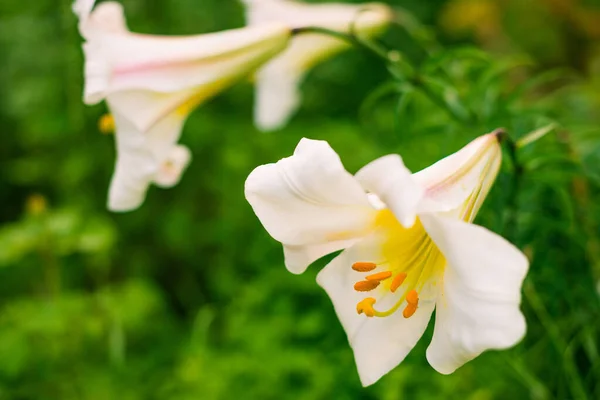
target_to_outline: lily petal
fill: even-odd
[[[284,258],[286,267],[292,274],[300,274],[304,272],[310,264],[326,255],[333,253],[341,249],[347,248],[353,245],[358,239],[353,237],[352,239],[331,241],[326,243],[320,244],[294,245],[283,245]]]
[[[285,59],[276,58],[258,71],[255,77],[256,86],[255,94],[254,120],[258,129],[265,132],[271,131],[281,128],[286,125],[292,114],[299,108],[301,96],[299,86],[304,74],[295,70],[285,63]]]
[[[109,33],[128,33],[128,29],[122,5],[117,2],[110,1],[99,4],[91,13],[92,6],[87,13],[78,14],[78,15],[82,24],[80,29],[82,33],[86,35],[101,34],[102,32]],[[95,1],[88,1],[87,7]]]
[[[409,318],[404,318],[401,311],[384,318],[370,317],[357,313],[356,304],[366,297],[372,297],[376,300],[375,307],[383,309],[389,308],[396,301],[398,296],[380,288],[368,293],[358,292],[353,289],[354,283],[364,279],[364,275],[355,271],[351,267],[354,262],[378,259],[383,238],[374,234],[346,250],[328,264],[317,276],[317,283],[323,287],[331,299],[338,317],[344,328],[353,351],[362,386],[371,385],[403,361],[406,356],[414,347],[423,334],[431,317],[435,305],[433,301],[422,301],[414,315]]]
[[[72,8],[74,12],[80,20],[84,20],[88,18],[95,4],[95,0],[76,0],[73,4]]]
[[[437,302],[436,319],[433,339],[427,350],[427,358],[431,366],[441,373],[449,374],[487,349],[503,349],[513,346],[521,340],[526,330],[525,320],[519,308],[521,287],[528,268],[528,261],[522,252],[498,235],[484,228],[457,220],[430,215],[420,215],[420,219],[428,233],[447,259],[448,264],[445,271],[442,294]]]
[[[180,145],[174,145],[172,148],[165,161],[163,162],[154,178],[154,182],[158,187],[167,188],[175,186],[180,180],[183,172],[191,160],[191,151],[186,146]]]
[[[413,177],[426,191],[424,199],[420,207],[420,212],[444,212],[458,217],[462,214],[469,200],[480,206],[495,179],[499,170],[501,159],[501,151],[497,133],[491,133],[477,138],[455,153],[442,159],[434,164],[414,174]],[[474,218],[477,210],[471,210]]]
[[[139,207],[143,203],[147,189],[151,182],[161,179],[160,170],[171,154],[180,134],[185,119],[181,116],[174,113],[163,119],[147,132],[140,131],[130,120],[119,113],[113,113],[116,129],[115,135],[117,150],[117,159],[114,172],[109,191],[108,208],[113,211],[129,211]],[[180,174],[184,167],[181,166]]]
[[[257,86],[255,112],[255,120],[259,129],[267,131],[277,129],[284,125],[300,104],[300,94],[298,86],[309,69],[320,62],[350,47],[348,43],[336,38],[320,34],[310,34],[304,33],[294,37],[286,50],[259,71],[256,81]],[[299,2],[284,0],[246,0],[248,25],[258,25],[280,21],[294,28],[314,26],[347,33],[353,28],[356,34],[368,37],[374,36],[382,32],[389,23],[392,17],[390,7],[380,3],[371,3],[359,5],[339,4],[304,4]]]
[[[245,195],[262,224],[272,237],[290,247],[286,252],[287,256],[301,252],[298,246],[315,246],[303,250],[302,256],[286,258],[286,265],[291,272],[302,273],[309,263],[323,255],[323,251],[331,252],[347,246],[347,241],[361,237],[370,227],[374,218],[375,211],[370,204],[366,194],[354,177],[345,170],[338,156],[325,141],[302,139],[291,157],[285,158],[276,163],[259,166],[248,177],[245,184]]]
[[[255,69],[285,47],[291,35],[290,29],[286,25],[274,23],[208,34],[173,37],[130,33],[126,29],[122,6],[118,3],[108,2],[99,5],[93,10],[88,19],[80,24],[81,34],[88,40],[84,47],[86,58],[86,79],[85,102],[89,104],[97,103],[109,94],[117,91],[141,89],[159,92],[174,92],[195,87],[199,92],[206,85],[225,80],[231,83]]]
[[[410,171],[405,166],[400,156],[396,155],[387,155],[376,160],[368,164],[356,173],[355,177],[360,182],[364,189],[376,194],[381,201],[392,211],[400,223],[405,227],[409,228],[414,224],[417,213],[417,207],[424,194],[424,189],[413,179]]]
[[[178,113],[183,119],[206,97],[198,98],[194,98],[206,94],[206,91],[201,94],[195,95],[195,90],[191,88],[172,93],[163,93],[145,90],[130,90],[117,92],[110,94],[107,100],[112,111],[120,113],[126,116],[139,130],[146,131],[150,129],[162,119],[172,113]],[[210,92],[212,94],[216,93],[221,88],[216,88]]]
[[[368,386],[376,382],[383,376],[401,363],[415,346],[424,333],[431,318],[435,305],[433,301],[421,301],[417,310],[410,318],[403,318],[401,311],[387,318],[370,318],[350,341],[361,382],[363,386]]]
[[[139,207],[143,202],[149,183],[155,175],[159,164],[147,147],[145,134],[134,126],[128,119],[117,113],[113,113],[116,128],[115,139],[117,154],[115,169],[109,188],[108,209],[112,211],[128,211]]]
[[[261,24],[276,21],[284,22],[293,28],[299,28],[309,26],[317,26],[340,31],[348,32],[353,24],[355,29],[359,32],[367,30],[382,30],[382,25],[389,23],[392,17],[392,11],[387,5],[377,2],[373,2],[361,4],[350,4],[338,3],[316,4],[304,3],[300,1],[284,0],[241,0],[246,6],[247,21],[250,25]]]
[[[72,8],[80,18],[79,29],[86,41],[83,46],[85,57],[85,78],[84,101],[91,105],[105,99],[115,119],[118,158],[109,193],[109,209],[123,211],[137,208],[143,200],[150,181],[166,187],[176,184],[189,161],[189,151],[174,160],[170,159],[177,143],[185,118],[195,107],[253,71],[285,47],[291,36],[291,29],[283,24],[273,23],[203,35],[173,37],[131,33],[127,27],[122,5],[115,2],[103,2],[94,8],[94,0],[77,0]]]

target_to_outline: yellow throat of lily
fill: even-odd
[[[351,266],[355,271],[367,273],[364,280],[355,283],[354,289],[360,292],[373,290],[381,285],[387,291],[391,294],[398,294],[399,296],[395,304],[385,312],[374,309],[375,299],[370,296],[357,303],[357,313],[372,317],[385,317],[395,313],[406,300],[406,305],[403,311],[403,316],[408,319],[417,311],[419,300],[419,294],[427,283],[436,284],[436,280],[442,276],[446,260],[426,231],[418,218],[411,228],[404,228],[396,219],[390,210],[385,209],[378,212],[375,224],[385,232],[386,240],[382,247],[383,260],[364,262],[356,262]],[[380,266],[382,271],[373,272]]]
[[[381,260],[368,260],[356,262],[351,266],[354,271],[365,273],[364,279],[354,283],[354,290],[361,292],[369,292],[378,288],[387,292],[384,296],[397,295],[397,301],[388,309],[384,311],[375,309],[376,298],[366,297],[356,305],[357,314],[364,314],[368,317],[386,317],[395,313],[405,303],[402,313],[405,318],[410,318],[417,310],[421,294],[425,290],[426,300],[434,300],[435,293],[430,289],[437,288],[441,291],[446,259],[429,235],[418,217],[409,229],[399,223],[391,210],[386,208],[378,211],[375,218],[374,229],[382,232],[385,238],[381,246]],[[450,174],[427,187],[425,193],[435,193],[451,185],[461,185],[461,181],[478,165],[480,169],[477,184],[455,211],[454,216],[466,222],[472,222],[486,197],[498,173],[501,157],[501,150],[499,143],[503,134],[499,131],[480,138],[487,141],[468,161]],[[482,164],[484,156],[486,161]]]

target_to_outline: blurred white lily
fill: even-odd
[[[318,274],[317,280],[330,297],[353,350],[361,381],[365,386],[374,383],[402,361],[423,334],[433,311],[437,306],[434,336],[427,350],[427,360],[439,373],[448,374],[488,349],[503,349],[515,345],[525,334],[525,320],[519,309],[521,288],[528,266],[527,258],[515,247],[493,232],[470,223],[477,213],[497,174],[501,160],[501,150],[496,132],[480,137],[456,153],[411,176],[398,155],[385,156],[370,163],[353,176],[346,171],[337,155],[326,142],[303,139],[291,157],[256,168],[246,180],[246,197],[267,231],[284,246],[285,264],[292,273],[301,273],[315,260],[336,250],[345,249]]]
[[[283,127],[299,105],[300,99],[299,84],[310,68],[349,47],[349,44],[340,39],[321,34],[303,33],[295,36],[286,50],[259,70],[256,76],[255,111],[255,122],[259,129],[267,131]],[[247,23],[252,26],[257,26],[274,21],[286,23],[293,28],[318,27],[350,34],[351,29],[360,37],[372,37],[382,32],[389,24],[392,19],[392,10],[387,6],[380,3],[354,4],[308,4],[287,0],[242,0],[247,6]]]
[[[263,63],[285,48],[291,35],[290,27],[276,23],[209,34],[173,37],[132,33],[127,29],[122,7],[118,2],[103,2],[94,8],[95,0],[77,0],[73,7],[80,20],[79,29],[86,41],[83,47],[85,55],[85,76],[84,103],[95,104],[105,99],[113,115],[116,127],[117,161],[109,193],[108,209],[119,211],[135,209],[143,202],[149,184],[153,182],[163,186],[176,184],[190,158],[188,150],[182,157],[181,147],[176,147],[185,119],[195,107],[253,71]],[[170,159],[174,154],[179,154],[175,163]],[[169,171],[165,179],[165,165]]]

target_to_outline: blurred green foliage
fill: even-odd
[[[0,399],[470,399],[600,399],[600,55],[597,38],[600,9],[593,1],[527,0],[494,1],[450,0],[389,2],[403,6],[402,27],[394,26],[382,41],[417,70],[419,81],[392,80],[381,61],[362,51],[348,52],[312,70],[304,86],[304,106],[286,129],[270,134],[257,133],[251,122],[252,87],[244,82],[200,107],[188,120],[181,140],[193,150],[194,160],[177,187],[167,190],[152,188],[142,209],[126,214],[111,214],[104,207],[115,155],[112,137],[99,134],[95,125],[105,106],[85,107],[82,103],[82,53],[70,0],[23,2],[10,0],[0,3],[0,127],[0,374]],[[427,365],[424,355],[430,330],[401,366],[370,388],[361,389],[350,349],[327,296],[313,281],[324,259],[300,277],[285,271],[280,246],[265,233],[243,197],[243,180],[255,166],[288,156],[301,136],[329,140],[351,172],[383,153],[400,152],[411,170],[417,170],[454,151],[473,138],[501,126],[515,139],[552,124],[556,127],[542,139],[519,150],[517,167],[506,157],[503,170],[477,222],[508,237],[527,253],[533,262],[524,290],[523,307],[528,323],[528,336],[513,350],[486,353],[448,377],[438,374]],[[243,8],[234,0],[173,0],[168,2],[131,0],[123,1],[132,31],[183,35],[243,26]],[[423,87],[442,100],[447,110],[424,95]],[[524,171],[515,186],[515,167]]]

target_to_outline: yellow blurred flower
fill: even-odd
[[[43,195],[39,194],[32,194],[26,199],[25,206],[25,210],[27,214],[36,216],[44,213],[47,209],[47,200]]]
[[[447,4],[442,13],[440,23],[443,29],[452,34],[456,34],[473,33],[479,40],[484,41],[493,37],[497,36],[500,30],[500,7],[492,0],[452,0]]]

